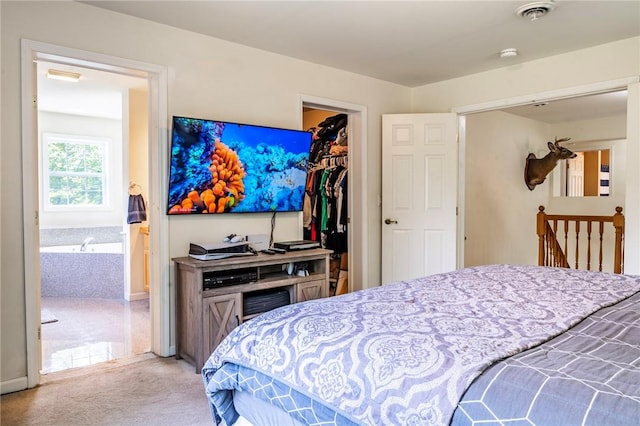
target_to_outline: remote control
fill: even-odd
[[[277,254],[273,251],[268,249],[263,249],[265,250],[261,250],[261,252],[269,255],[273,255]]]
[[[274,247],[270,249],[272,251],[279,254],[283,254],[287,252],[286,251],[285,249],[277,248]]]

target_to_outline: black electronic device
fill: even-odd
[[[287,251],[291,251],[302,250],[306,249],[319,248],[321,244],[317,241],[309,240],[297,240],[295,241],[275,242],[274,245],[275,248],[279,248]]]
[[[243,312],[245,316],[258,314],[266,312],[276,308],[290,304],[290,294],[288,290],[278,288],[280,289],[273,289],[261,290],[248,293],[245,294],[243,300]]]
[[[233,285],[243,284],[257,281],[257,268],[245,268],[241,269],[220,271],[203,272],[203,289],[209,289]]]

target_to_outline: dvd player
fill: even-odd
[[[203,273],[203,289],[210,289],[233,285],[243,284],[257,281],[257,269],[253,268],[246,268],[228,271],[230,270],[217,272],[217,271]]]
[[[276,242],[272,245],[276,248],[285,249],[283,250],[289,251],[302,250],[315,248],[319,248],[321,244],[317,241],[309,240],[297,240],[295,241]]]

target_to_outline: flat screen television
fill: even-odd
[[[174,215],[213,213],[280,212],[302,211],[312,133],[305,131],[174,116],[172,124],[167,214]]]

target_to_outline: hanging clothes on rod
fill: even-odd
[[[337,164],[324,167],[317,167],[307,175],[306,198],[305,206],[306,210],[304,216],[305,238],[320,242],[323,247],[331,249],[338,253],[347,252],[347,183],[348,169],[341,164]]]
[[[304,238],[320,242],[322,247],[330,249],[338,254],[347,252],[347,222],[348,218],[347,205],[348,134],[347,130],[348,118],[347,114],[336,114],[325,119],[313,128],[314,135],[310,153],[309,167],[307,175],[303,215]]]

